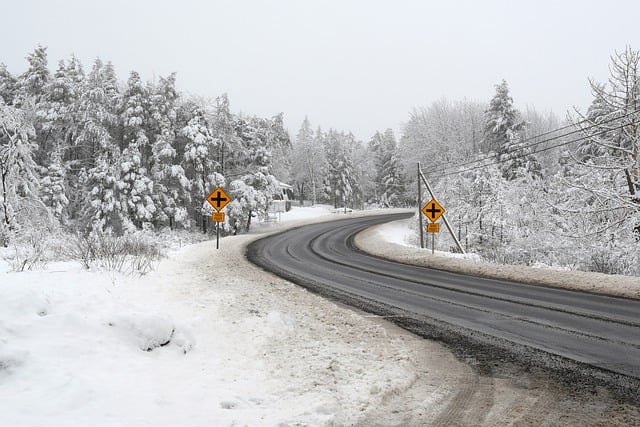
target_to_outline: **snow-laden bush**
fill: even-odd
[[[48,244],[46,239],[31,233],[19,239],[13,239],[10,245],[10,250],[9,254],[3,257],[8,263],[12,270],[19,272],[26,270],[31,270],[44,267],[47,263],[46,253]]]
[[[116,236],[111,233],[98,230],[85,235],[76,235],[71,246],[71,252],[74,258],[82,262],[83,266],[88,269],[93,266],[118,271],[129,274],[145,274],[153,268],[153,264],[162,257],[162,251],[159,242],[148,233],[142,232],[129,233],[122,236]]]

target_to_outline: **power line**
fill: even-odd
[[[496,164],[504,163],[507,161],[520,158],[523,158],[529,155],[535,154],[556,148],[585,140],[591,138],[595,135],[598,135],[610,131],[621,129],[630,125],[640,124],[640,120],[636,121],[598,132],[593,135],[589,135],[573,140],[550,146],[528,153],[521,153],[520,155],[512,156],[503,161],[499,160],[469,168],[440,174],[440,177],[443,177],[475,170]]]
[[[526,143],[546,135],[581,124],[590,120],[586,119],[573,124],[562,127],[545,133],[530,137],[526,139],[513,144],[512,148],[515,147],[515,150],[521,150],[533,147],[578,133],[583,132],[592,128],[601,126],[614,121],[619,120],[640,112],[640,110],[636,110],[618,117],[611,118],[596,124],[593,124],[583,128],[579,128],[573,131],[557,136],[533,143],[527,145]],[[453,168],[457,168],[468,165],[485,161],[491,157],[487,157],[479,159],[474,159],[446,167],[444,170]],[[440,170],[437,166],[426,169],[424,173],[431,173]],[[607,129],[607,131],[614,130],[612,129]],[[628,123],[623,126],[629,125]]]

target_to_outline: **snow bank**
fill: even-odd
[[[523,281],[538,285],[584,291],[622,297],[640,299],[640,278],[634,277],[587,272],[565,271],[559,271],[542,268],[535,268],[523,266],[499,265],[481,262],[478,257],[472,254],[452,256],[457,254],[444,253],[436,251],[436,255],[431,255],[431,250],[418,248],[403,244],[406,240],[405,236],[410,233],[408,223],[411,219],[383,224],[369,229],[359,234],[354,240],[355,245],[362,250],[376,256],[400,262],[431,268],[490,278],[514,281]]]

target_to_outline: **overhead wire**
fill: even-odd
[[[530,141],[536,140],[541,137],[547,135],[590,121],[589,119],[582,120],[573,124],[569,125],[527,138],[514,144],[513,146],[515,150],[521,150],[537,146],[545,143],[550,142],[578,133],[583,132],[595,127],[599,127],[605,124],[631,116],[631,115],[640,113],[640,110],[635,110],[621,116],[617,116],[592,125],[569,132],[550,138],[528,144],[525,144]],[[437,167],[425,168],[424,173],[430,173],[437,172],[440,170],[444,171],[486,161],[487,160],[494,160],[490,157],[485,157],[478,159],[474,159],[442,168]],[[604,130],[600,133],[620,128],[620,127]],[[495,163],[493,161],[486,164],[487,166]],[[622,127],[630,125],[628,123],[622,126]]]
[[[443,177],[466,172],[483,168],[489,166],[506,162],[514,159],[523,158],[530,155],[550,150],[556,148],[585,140],[591,138],[595,135],[597,135],[611,131],[621,129],[627,126],[640,124],[640,120],[638,120],[628,123],[612,128],[597,132],[593,135],[587,135],[583,137],[564,142],[554,145],[542,148],[542,149],[530,152],[526,152],[513,156],[511,156],[504,160],[495,160],[489,163],[484,164],[460,170],[458,170],[440,174],[439,176]]]

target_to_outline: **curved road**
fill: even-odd
[[[395,263],[370,256],[353,248],[351,241],[354,235],[366,228],[385,222],[409,217],[409,214],[382,215],[347,219],[305,226],[258,240],[249,246],[247,254],[250,260],[266,269],[318,292],[377,313],[398,313],[441,328],[445,325],[463,333],[471,341],[482,338],[511,344],[525,351],[529,349],[577,362],[579,366],[589,365],[600,372],[622,376],[635,382],[640,378],[640,301],[475,277]]]

